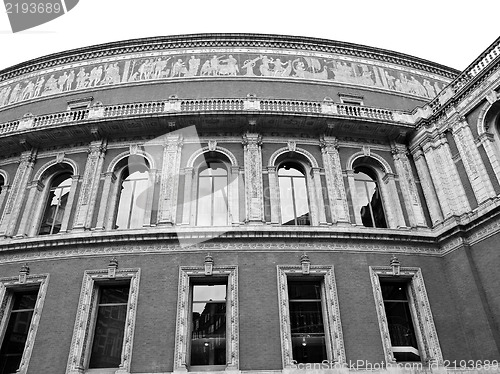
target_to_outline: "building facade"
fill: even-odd
[[[258,373],[391,371],[500,373],[500,137],[500,38],[462,72],[415,57],[371,47],[317,39],[270,35],[208,34],[134,40],[89,47],[43,57],[0,71],[0,373],[158,373],[205,372]]]

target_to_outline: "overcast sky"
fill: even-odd
[[[422,0],[418,1],[398,0],[313,0],[269,1],[213,0],[79,0],[79,4],[65,15],[35,28],[13,34],[5,10],[0,4],[0,69],[41,56],[70,49],[91,45],[134,38],[212,32],[239,32],[266,33],[315,37],[367,45],[413,55],[461,70],[465,68],[500,35],[499,17],[500,4],[498,0],[451,1],[445,0]]]

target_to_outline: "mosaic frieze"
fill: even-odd
[[[294,54],[277,53],[272,51],[247,52],[243,53],[233,50],[218,50],[201,54],[194,51],[187,51],[174,54],[159,53],[130,57],[110,58],[32,73],[14,81],[7,82],[0,87],[0,107],[9,105],[35,98],[73,91],[138,82],[181,78],[186,79],[200,77],[210,78],[231,77],[246,77],[257,78],[261,77],[318,80],[374,87],[429,98],[435,97],[442,89],[447,81],[436,76],[411,70],[399,70],[391,65],[375,65],[366,60],[348,59],[333,55],[310,56]]]

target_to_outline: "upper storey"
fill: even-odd
[[[183,98],[226,98],[245,97],[249,94],[264,98],[322,101],[326,96],[338,102],[341,93],[363,95],[365,106],[410,111],[434,98],[458,74],[456,70],[415,57],[365,46],[320,39],[284,36],[243,34],[206,34],[142,39],[106,44],[59,53],[26,62],[0,71],[0,112],[5,112],[2,121],[15,119],[29,112],[39,114],[60,111],[61,107],[55,104],[46,106],[44,102],[64,95],[65,98],[91,96],[107,105],[128,102],[164,100],[173,95]],[[141,90],[146,84],[151,88],[146,94]],[[99,91],[100,95],[91,94]]]

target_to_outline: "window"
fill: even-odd
[[[321,363],[325,361],[336,362],[341,364],[346,362],[338,301],[333,266],[311,266],[308,276],[301,273],[301,266],[282,265],[277,267],[278,273],[279,303],[282,358],[283,368],[293,368],[296,363]]]
[[[174,360],[174,372],[209,370],[239,370],[239,337],[238,289],[237,266],[226,266],[220,267],[214,266],[211,276],[205,276],[204,267],[180,267],[179,280]]]
[[[192,287],[192,305],[191,344],[190,367],[199,366],[216,365],[225,366],[226,362],[226,284],[194,284]]]
[[[401,267],[399,275],[393,275],[391,267],[370,267],[370,273],[374,292],[375,302],[386,362],[391,364],[408,361],[431,362],[442,365],[443,359],[435,326],[421,271],[419,268],[413,268]]]
[[[71,174],[66,173],[55,176],[51,181],[43,216],[40,227],[39,232],[40,235],[45,235],[56,234],[60,232],[63,219],[67,207],[67,203],[70,191],[71,190],[72,178]]]
[[[127,282],[126,284],[110,285],[103,285],[98,288],[98,302],[96,306],[96,314],[93,340],[90,357],[89,368],[118,368],[121,362],[121,357],[123,342],[130,286]]]
[[[20,276],[5,278],[0,278],[0,374],[23,373],[27,372],[30,359],[44,303],[49,275],[32,275],[26,274],[25,277]]]
[[[310,212],[308,200],[308,193],[306,183],[306,178],[299,165],[292,163],[282,163],[278,169],[278,176],[280,192],[281,220],[283,225],[310,225]]]
[[[26,344],[38,293],[38,289],[34,289],[18,292],[14,292],[12,296],[10,312],[0,351],[0,374],[14,373],[19,368]]]
[[[342,104],[353,105],[355,105],[360,106],[364,104],[363,100],[363,96],[348,94],[338,93],[339,97]]]
[[[117,269],[114,275],[110,275],[107,268],[102,270],[89,270],[85,272],[77,313],[66,373],[95,371],[101,373],[115,373],[118,368],[120,372],[129,373],[131,364],[130,359],[132,350],[140,273],[140,269]]]
[[[420,356],[419,352],[407,293],[408,291],[408,286],[407,282],[381,281],[381,287],[383,300],[394,357],[398,361],[420,361]]]
[[[297,363],[308,363],[321,362],[327,359],[325,340],[325,335],[322,308],[321,285],[320,281],[299,281],[296,280],[288,282],[288,289],[290,313],[290,324],[292,344],[293,358]]]
[[[115,221],[115,228],[120,229],[126,229],[143,228],[148,196],[149,184],[149,169],[144,165],[137,165],[130,165],[123,170],[121,176],[121,188],[119,192],[119,203],[117,207],[117,211]]]
[[[357,217],[357,221],[361,221],[364,226],[369,227],[385,228],[387,227],[380,190],[375,173],[369,167],[359,166],[354,169],[355,192],[353,198],[354,212]]]
[[[228,173],[225,165],[221,162],[206,162],[204,166],[199,169],[198,180],[198,199],[196,221],[197,226],[224,226],[228,224]]]

